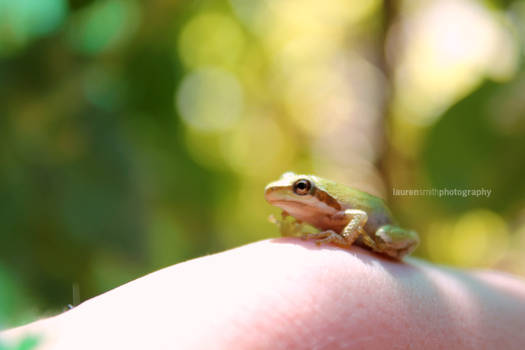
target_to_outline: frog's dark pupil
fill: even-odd
[[[306,195],[309,191],[311,187],[311,185],[309,181],[307,180],[301,179],[303,180],[298,180],[294,185],[294,192],[299,195]]]

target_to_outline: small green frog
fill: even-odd
[[[360,246],[396,259],[400,259],[414,250],[420,241],[416,232],[396,226],[389,210],[383,200],[367,193],[312,175],[300,175],[290,172],[285,172],[280,179],[267,185],[265,189],[265,198],[269,203],[282,209],[283,221],[272,218],[274,222],[280,226],[282,235],[291,235],[300,234],[305,239],[316,239],[316,244],[331,243],[348,247],[355,243]],[[310,233],[304,231],[302,222],[308,223],[321,231]],[[295,220],[292,225],[284,220],[291,215]]]

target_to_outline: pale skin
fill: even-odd
[[[271,220],[280,226],[281,234],[286,235],[300,235],[304,239],[314,239],[317,244],[333,243],[338,245],[347,247],[356,244],[394,259],[399,260],[413,251],[419,243],[419,238],[416,232],[405,229],[395,224],[392,215],[384,202],[379,198],[362,191],[313,175],[299,175],[292,172],[285,172],[280,179],[267,185],[265,189],[265,198],[271,204],[283,209],[283,219],[290,215],[297,220],[295,225],[271,217]],[[315,233],[308,233],[302,232],[302,222],[308,223],[321,231]]]
[[[400,263],[357,247],[343,249],[330,245],[320,245],[291,237],[263,241],[172,266],[145,276],[87,301],[65,313],[1,333],[0,341],[14,342],[32,333],[41,336],[40,349],[220,349],[519,349],[523,349],[525,344],[525,282],[514,277],[492,271],[467,271],[441,267],[410,258]]]

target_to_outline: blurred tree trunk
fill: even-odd
[[[391,153],[387,136],[387,128],[389,128],[389,118],[392,99],[394,95],[393,72],[393,68],[389,64],[387,56],[387,46],[386,48],[388,34],[393,24],[397,21],[399,6],[399,2],[395,0],[384,0],[382,8],[381,28],[377,40],[377,64],[378,68],[382,73],[385,78],[383,88],[384,88],[383,95],[384,96],[382,110],[382,121],[380,125],[382,138],[382,143],[377,163],[377,168],[383,179],[386,191],[385,195],[388,200],[391,196],[391,190],[392,186],[388,168],[388,163]]]

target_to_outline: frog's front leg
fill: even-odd
[[[411,230],[407,230],[394,225],[383,225],[375,233],[375,241],[376,245],[373,249],[376,251],[383,253],[395,259],[400,259],[404,256],[411,253],[416,248],[419,243],[419,238],[416,232]]]
[[[303,235],[303,238],[308,239],[315,239],[317,244],[319,245],[323,243],[335,243],[340,245],[351,246],[359,236],[364,233],[364,226],[367,222],[368,216],[365,211],[354,209],[348,209],[335,215],[337,219],[349,218],[349,223],[344,228],[340,234],[332,230],[327,230],[317,233],[312,233]]]
[[[356,209],[348,209],[344,211],[344,216],[351,217],[350,222],[346,225],[341,234],[345,239],[348,245],[352,245],[359,236],[361,234],[364,232],[364,226],[368,219],[368,214],[364,211]]]

